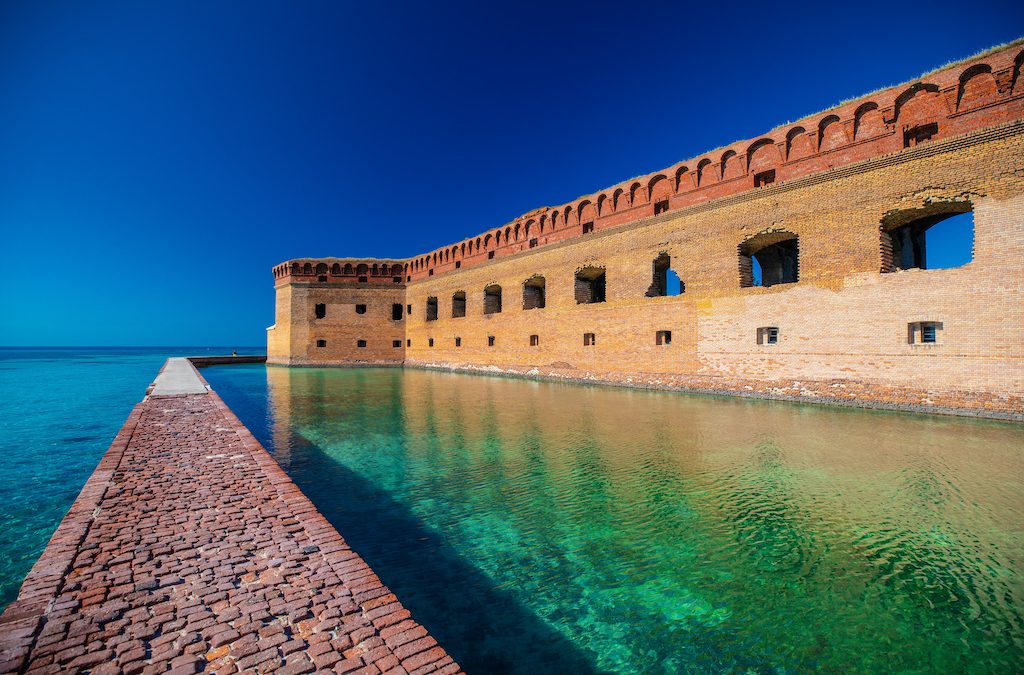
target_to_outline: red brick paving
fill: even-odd
[[[232,672],[443,673],[462,671],[307,499],[215,393],[149,398],[137,405],[25,581],[18,599],[0,616],[0,673],[155,673]]]

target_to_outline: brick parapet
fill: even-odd
[[[457,673],[460,669],[305,496],[212,389],[205,394],[149,396],[134,409],[23,584],[18,598],[0,617],[0,673],[37,672],[224,672],[247,671],[303,673],[319,671],[381,673]]]

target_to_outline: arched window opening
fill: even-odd
[[[671,257],[666,253],[661,253],[652,263],[653,272],[652,277],[652,283],[645,296],[649,297],[675,296],[685,292],[685,286],[676,272],[671,269]]]
[[[524,282],[523,287],[523,309],[528,310],[538,308],[544,308],[546,303],[546,281],[544,276],[536,275]]]
[[[426,307],[426,321],[435,321],[438,317],[438,299],[432,296],[427,298]]]
[[[453,294],[452,301],[452,317],[455,318],[466,317],[466,294],[464,291],[460,291]]]
[[[775,231],[760,234],[740,245],[739,250],[740,287],[763,286],[767,287],[778,284],[795,283],[799,280],[799,252],[797,235],[786,231]]]
[[[881,229],[881,272],[886,273],[906,269],[939,269],[960,267],[972,261],[974,241],[974,221],[970,203],[947,203],[931,205],[924,208],[890,214],[883,219]]]
[[[483,289],[483,313],[488,314],[496,314],[501,312],[502,308],[502,287],[497,284],[493,284]]]
[[[587,267],[576,272],[575,279],[575,298],[577,304],[589,304],[606,302],[606,272],[604,268],[596,267]]]

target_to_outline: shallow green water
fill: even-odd
[[[391,369],[294,369],[234,366],[205,369],[207,379],[353,546],[456,658],[471,672],[933,672],[1019,672],[1024,661],[1024,428],[1010,424]]]

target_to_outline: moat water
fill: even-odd
[[[205,369],[206,378],[334,525],[415,615],[469,672],[579,673],[602,672],[790,673],[807,672],[1018,673],[1024,664],[1024,426],[1005,423],[616,389],[398,369],[295,369],[235,366]]]

